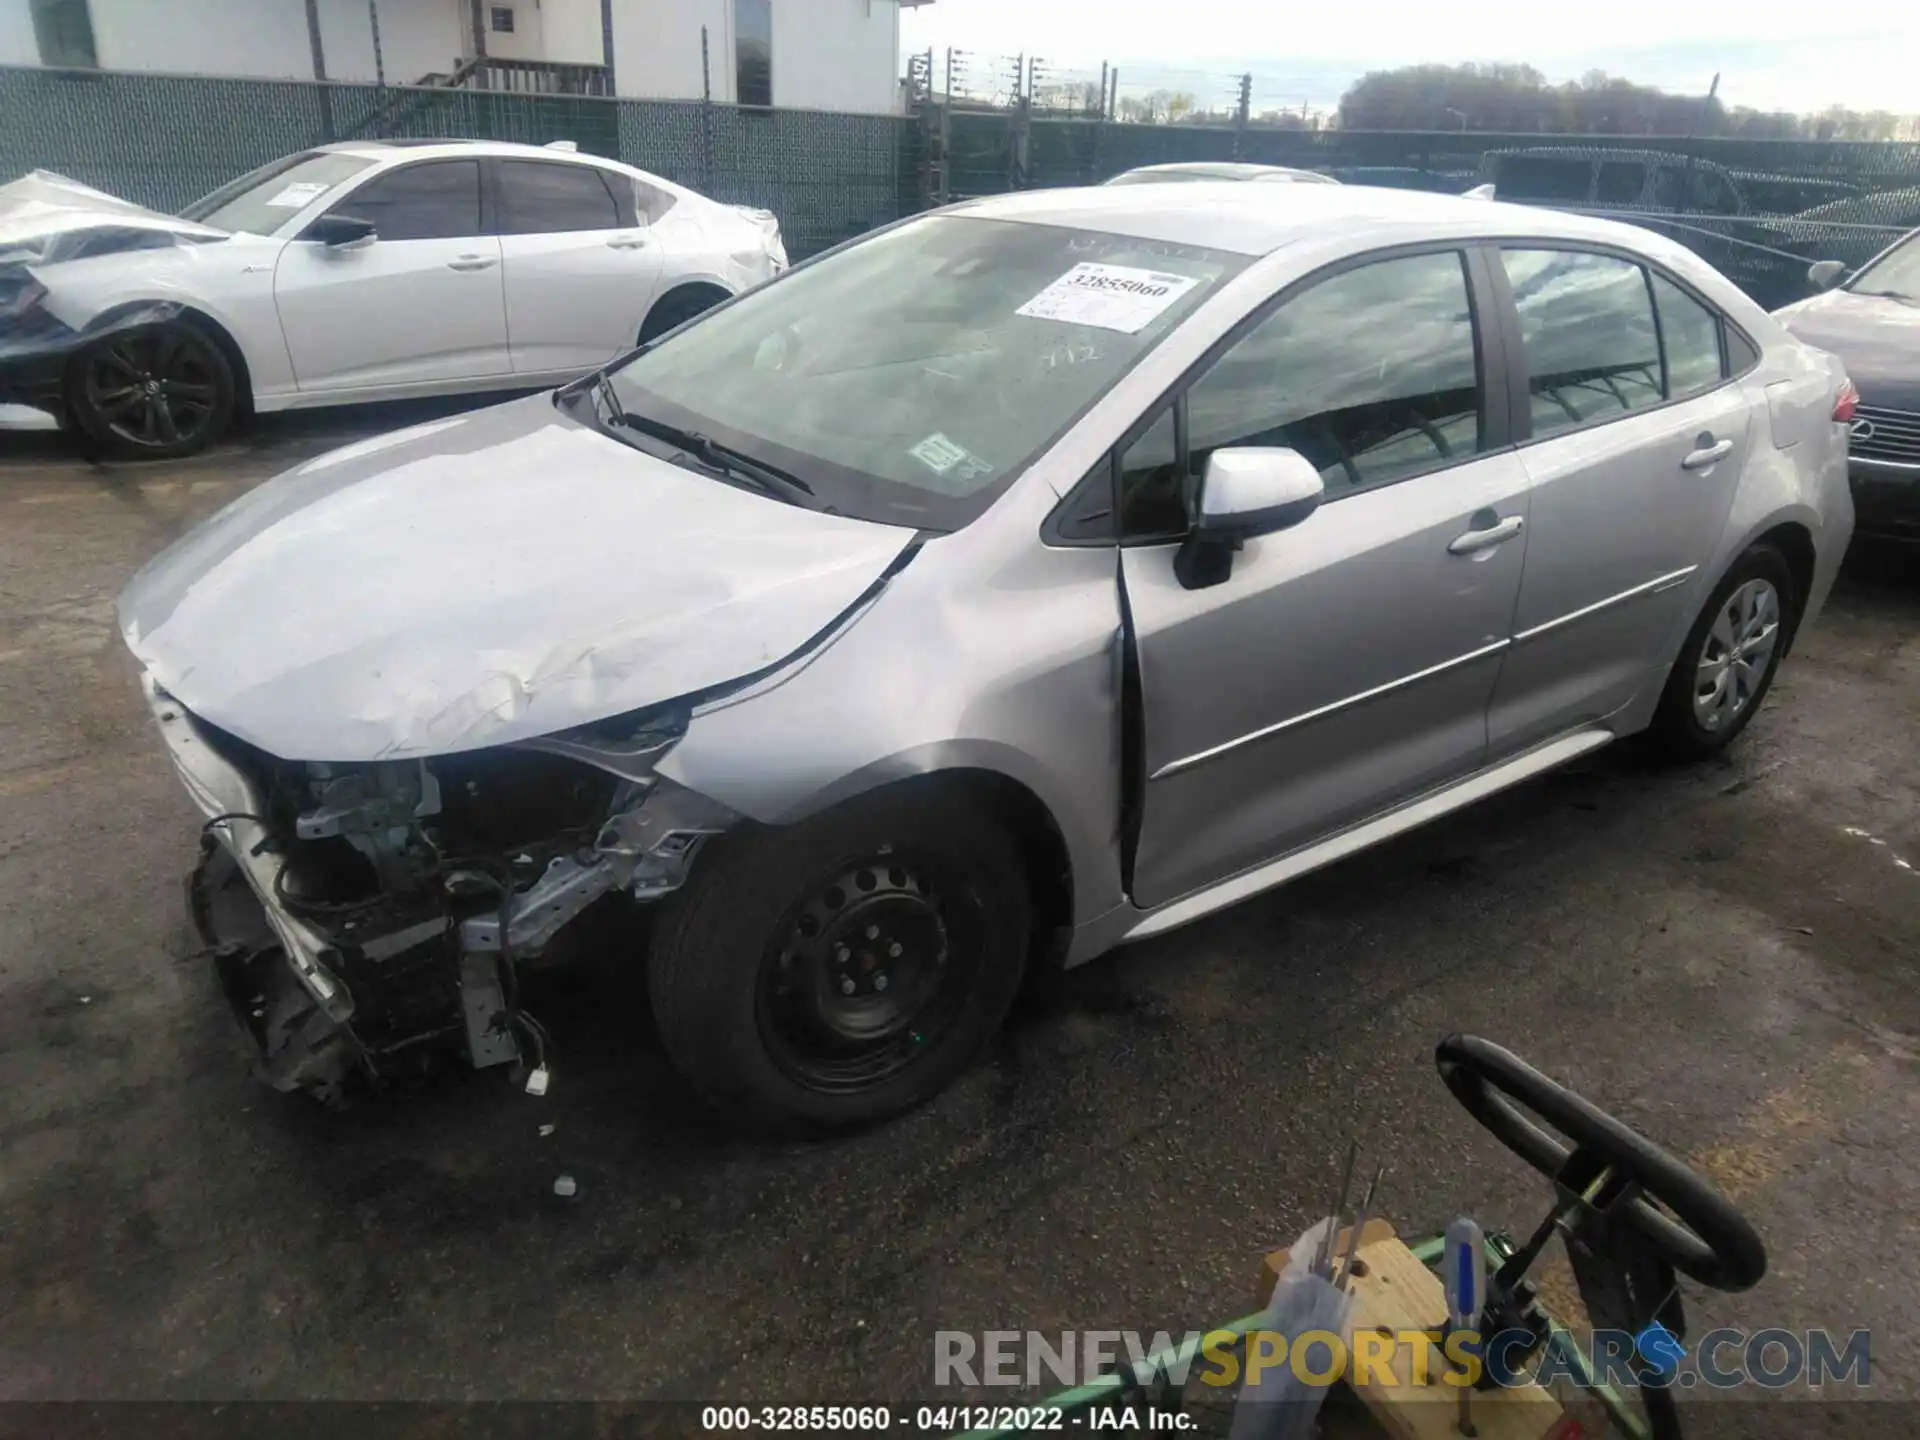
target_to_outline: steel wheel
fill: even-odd
[[[887,853],[841,870],[814,888],[796,907],[762,964],[756,1005],[762,1036],[778,1066],[807,1089],[843,1094],[870,1088],[900,1072],[943,1035],[959,1013],[979,967],[982,930],[977,899],[953,882],[943,886],[929,865]]]
[[[1770,581],[1755,577],[1728,594],[1707,633],[1696,664],[1693,697],[1694,717],[1704,730],[1715,733],[1732,725],[1744,714],[1760,690],[1779,641],[1782,609],[1779,593]]]
[[[184,325],[170,324],[154,329],[133,331],[95,346],[82,358],[80,396],[97,432],[131,452],[187,453],[213,440],[231,400],[229,370],[209,340]]]

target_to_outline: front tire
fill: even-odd
[[[1028,887],[1018,845],[997,818],[962,793],[927,783],[861,797],[792,827],[748,826],[707,842],[687,885],[663,905],[649,952],[649,989],[663,1042],[679,1069],[719,1105],[764,1128],[812,1131],[852,1128],[890,1118],[932,1097],[973,1061],[1001,1024],[1020,986],[1031,937]]]
[[[1702,759],[1722,751],[1742,732],[1764,701],[1795,625],[1799,602],[1791,569],[1780,552],[1763,543],[1745,551],[1721,580],[1689,633],[1666,684],[1649,733],[1659,748],[1679,759]]]
[[[93,444],[107,454],[126,459],[177,459],[205,449],[224,434],[233,417],[237,390],[232,369],[220,346],[204,331],[184,320],[127,327],[82,348],[69,365],[66,383],[67,407],[76,425]]]

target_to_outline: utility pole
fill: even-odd
[[[1107,112],[1107,103],[1109,79],[1109,67],[1108,62],[1103,61],[1100,88],[1100,98],[1095,111],[1096,118],[1104,120],[1110,118]]]
[[[1687,141],[1687,158],[1680,195],[1676,197],[1675,212],[1679,213],[1690,205],[1693,193],[1691,181],[1694,170],[1697,146],[1694,142],[1703,123],[1709,118],[1721,78],[1720,72],[1715,72],[1698,118],[1692,123]]]
[[[368,0],[370,30],[376,73],[376,86],[383,89],[386,83],[383,52],[379,21],[378,0]]]
[[[1239,77],[1235,121],[1235,132],[1232,147],[1232,157],[1237,160],[1241,158],[1242,141],[1250,120],[1250,110],[1252,78],[1250,72]]]

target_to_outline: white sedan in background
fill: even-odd
[[[100,447],[121,455],[161,458],[189,454],[216,440],[236,414],[433,395],[549,387],[596,367],[787,267],[778,224],[771,214],[718,203],[641,170],[562,147],[458,141],[348,141],[289,156],[248,174],[170,218],[43,172],[0,188],[0,399],[64,414]]]

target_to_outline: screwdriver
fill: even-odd
[[[1477,1328],[1485,1290],[1485,1253],[1481,1229],[1473,1219],[1461,1217],[1448,1226],[1444,1240],[1443,1275],[1452,1330],[1457,1333]],[[1464,1437],[1475,1437],[1477,1432],[1471,1417],[1472,1384],[1461,1384],[1458,1393],[1457,1431]]]

